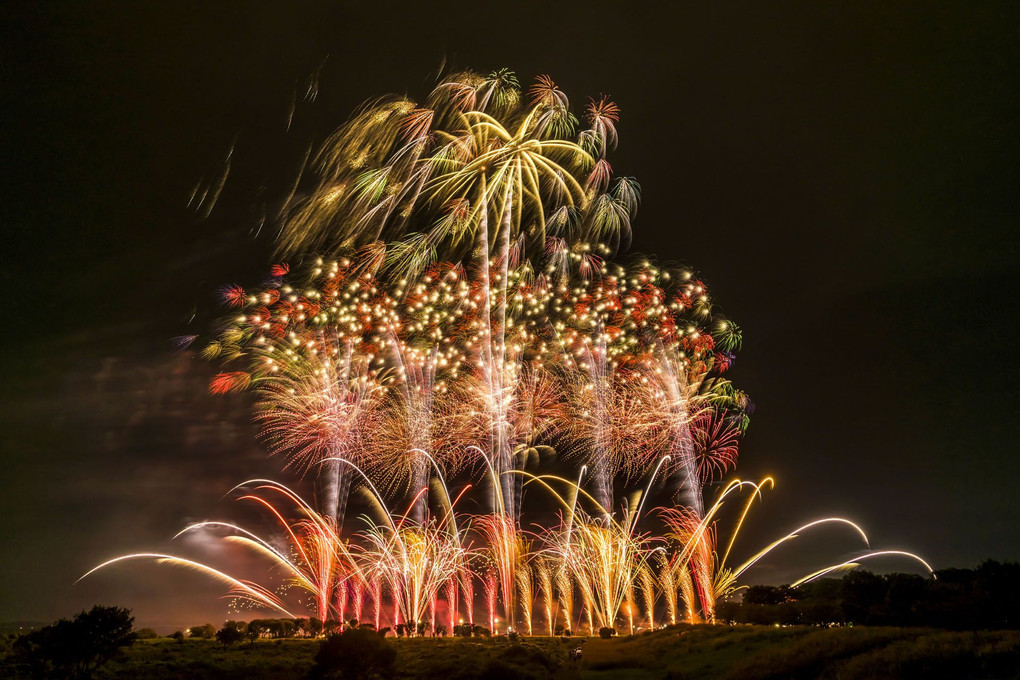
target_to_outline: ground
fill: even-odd
[[[897,678],[1020,678],[1020,631],[958,632],[895,628],[836,628],[737,626],[681,626],[655,632],[606,640],[587,638],[525,638],[520,644],[503,639],[389,639],[397,649],[398,679],[437,678],[444,680],[469,680],[477,678],[552,678],[593,680],[711,678],[729,679],[806,678],[866,679]],[[187,639],[180,642],[164,638],[138,642],[132,649],[97,673],[97,680],[139,678],[158,680],[215,678],[227,680],[300,679],[312,665],[318,642],[300,639],[262,640],[225,649],[215,641]],[[569,660],[569,652],[580,645],[583,651],[579,664]]]

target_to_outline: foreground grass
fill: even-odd
[[[226,648],[213,640],[187,639],[179,641],[163,638],[139,641],[120,657],[107,664],[96,673],[97,678],[112,678],[127,680],[133,678],[150,678],[154,680],[221,678],[225,680],[258,680],[274,678],[300,678],[311,668],[318,645],[314,640],[287,639],[276,641],[263,641]]]
[[[844,680],[895,678],[1020,678],[1020,631],[958,632],[894,628],[851,628],[821,629],[809,627],[774,628],[755,626],[680,626],[661,631],[609,640],[591,639],[528,638],[518,645],[504,639],[389,639],[398,651],[398,679],[474,680],[480,678],[546,678],[608,680],[637,679],[674,680],[685,679],[756,680],[823,677]],[[141,642],[97,673],[97,680],[143,678],[154,680],[220,678],[228,680],[299,679],[311,668],[318,643],[313,640],[289,639],[245,644],[226,649],[213,641],[161,639]],[[583,660],[576,666],[567,660],[568,651],[579,645],[583,647]]]
[[[892,628],[845,628],[823,629],[811,627],[774,628],[755,626],[682,626],[663,631],[614,640],[590,640],[585,646],[581,677],[605,679],[642,678],[748,680],[831,678],[846,680],[870,680],[882,678],[1020,678],[1020,631],[970,632],[949,632],[920,629]]]
[[[277,641],[261,640],[253,645],[246,643],[225,649],[214,641],[186,639],[180,642],[167,639],[138,641],[120,658],[111,662],[96,674],[97,679],[195,680],[205,678],[233,680],[301,679],[312,666],[319,642],[315,640],[287,639]],[[440,678],[444,680],[474,680],[480,678],[579,678],[567,668],[567,651],[576,646],[576,642],[565,643],[557,638],[532,638],[515,645],[504,638],[485,639],[430,638],[392,639],[388,641],[398,649],[397,670],[399,678]]]

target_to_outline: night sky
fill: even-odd
[[[737,472],[746,479],[772,473],[778,480],[738,545],[748,552],[809,519],[838,513],[860,521],[877,546],[917,551],[938,568],[1020,558],[1020,518],[1017,513],[1018,289],[1020,10],[1007,2],[774,2],[706,9],[711,3],[634,3],[356,3],[284,3],[272,10],[244,3],[5,3],[0,10],[2,285],[4,291],[0,451],[0,620],[54,620],[97,602],[132,607],[141,625],[191,625],[226,617],[221,586],[170,568],[138,563],[73,583],[95,563],[128,551],[172,551],[227,560],[215,547],[168,540],[188,521],[212,518],[255,520],[224,495],[234,484],[258,475],[292,481],[256,438],[244,396],[211,397],[205,387],[215,367],[170,345],[174,336],[206,333],[216,313],[214,290],[223,283],[256,283],[272,261],[273,220],[308,147],[338,125],[365,99],[392,92],[424,97],[442,68],[514,69],[523,83],[548,72],[580,108],[588,96],[609,93],[622,109],[619,149],[609,158],[617,175],[636,175],[644,190],[631,250],[693,266],[710,285],[715,302],[744,328],[744,347],[730,376],[757,404]],[[861,547],[847,532],[830,528],[771,558],[750,580],[778,583],[840,559]],[[232,145],[231,171],[219,202],[205,220],[185,205],[195,183],[216,178]],[[319,97],[313,104],[301,98],[317,72]],[[872,568],[912,570],[911,564],[888,559]],[[291,130],[284,131],[295,91],[297,102]]]

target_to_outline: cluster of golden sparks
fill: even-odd
[[[551,635],[556,630],[634,629],[684,621],[714,621],[716,601],[739,589],[740,576],[770,552],[815,525],[846,524],[868,541],[860,527],[839,517],[814,521],[771,543],[743,563],[729,565],[731,550],[752,504],[772,482],[718,481],[736,466],[739,439],[748,424],[750,401],[724,377],[741,343],[740,328],[714,310],[706,285],[689,270],[658,266],[649,260],[618,261],[617,252],[628,243],[641,192],[633,178],[614,178],[606,156],[616,146],[619,109],[606,97],[588,102],[582,123],[571,113],[566,95],[545,75],[523,94],[513,73],[504,69],[485,77],[466,72],[444,79],[422,103],[394,96],[369,103],[328,139],[314,160],[316,183],[287,213],[280,232],[280,252],[299,266],[274,265],[269,281],[250,291],[234,285],[222,290],[229,315],[202,353],[226,365],[210,386],[216,394],[250,389],[267,446],[316,482],[314,507],[282,484],[263,480],[245,482],[243,500],[259,504],[279,522],[280,534],[268,540],[231,523],[203,522],[181,532],[213,531],[256,552],[287,576],[271,589],[182,557],[147,553],[122,556],[95,568],[145,557],[193,568],[230,584],[229,596],[290,615],[289,590],[300,589],[316,618],[388,624],[475,625],[475,606],[483,605],[489,629]],[[551,528],[527,530],[521,516],[526,488],[554,501],[557,520]],[[344,532],[348,496],[356,488],[373,508]],[[719,509],[736,501],[741,509],[726,540],[719,539]],[[892,551],[868,553],[807,575],[805,581]],[[549,465],[572,466],[574,479],[548,473]],[[719,492],[707,507],[702,491],[713,483]],[[650,495],[669,500],[646,508]]]

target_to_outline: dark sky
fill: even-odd
[[[1018,382],[1017,331],[1018,116],[1020,15],[1014,2],[865,2],[675,3],[507,3],[282,3],[273,10],[240,3],[5,3],[0,10],[2,285],[4,290],[0,454],[0,619],[51,620],[97,602],[131,606],[141,622],[169,626],[224,618],[219,585],[163,567],[136,564],[72,585],[76,577],[104,558],[129,551],[172,550],[230,561],[210,546],[174,545],[168,539],[191,519],[245,517],[224,493],[254,475],[291,479],[258,443],[243,398],[212,398],[204,392],[212,366],[169,347],[171,336],[204,332],[219,284],[253,282],[270,262],[271,223],[253,237],[261,210],[274,215],[309,143],[340,124],[363,99],[391,92],[424,97],[441,66],[515,69],[524,81],[549,72],[580,108],[587,96],[610,93],[623,109],[620,148],[610,159],[618,175],[636,175],[645,190],[633,249],[694,266],[710,284],[715,301],[744,328],[745,345],[731,376],[758,404],[737,471],[744,478],[773,473],[778,481],[739,545],[750,551],[808,519],[838,513],[860,520],[878,547],[914,549],[938,567],[975,565],[984,558],[1020,560],[1020,525],[1015,498]],[[857,550],[852,537],[833,530],[772,558],[752,578],[777,582]],[[194,184],[219,172],[232,142],[231,174],[213,213],[204,221],[185,205]],[[324,62],[315,104],[299,101],[309,78]],[[299,99],[291,132],[284,128],[295,88]],[[911,565],[889,560],[874,568],[907,569]]]

